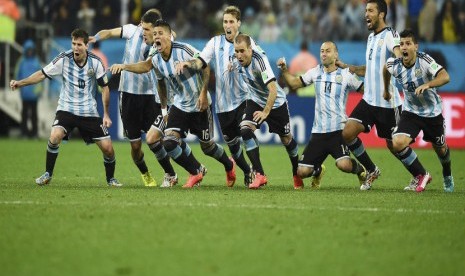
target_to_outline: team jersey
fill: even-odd
[[[159,52],[152,57],[152,62],[158,80],[165,80],[169,90],[173,93],[173,105],[185,112],[199,112],[200,110],[196,105],[203,83],[201,71],[190,69],[184,69],[182,75],[177,75],[176,72],[175,67],[179,62],[191,60],[199,55],[199,51],[190,45],[185,43],[177,42],[172,42],[171,54],[169,60],[165,61]],[[209,93],[207,92],[209,105],[211,103],[211,99]]]
[[[247,99],[248,95],[247,87],[244,86],[237,73],[227,67],[233,64],[235,55],[233,42],[228,40],[224,34],[211,38],[200,54],[200,59],[206,64],[210,64],[215,73],[215,95],[216,99],[215,106],[216,113],[227,112],[236,109],[239,105]],[[251,38],[251,43],[253,48],[258,47]]]
[[[157,92],[155,94],[155,102],[159,104],[161,104],[161,103],[158,91],[158,82],[157,77],[155,71],[157,69],[154,69],[149,72],[151,76],[151,80],[153,83],[152,85],[155,87]],[[173,92],[169,90],[170,86],[166,85],[167,91],[167,105],[170,106],[172,105],[173,101]],[[158,51],[156,47],[153,46],[150,48],[149,57],[147,58],[152,59],[153,56],[158,53]]]
[[[394,48],[399,46],[400,41],[398,33],[393,28],[387,27],[377,34],[373,33],[369,35],[367,43],[366,60],[366,69],[364,82],[364,93],[363,98],[369,105],[386,108],[393,108],[403,104],[394,80],[392,82],[390,88],[392,96],[391,101],[384,100],[383,95],[384,91],[383,76],[383,69],[387,59],[392,56],[394,52]]]
[[[95,98],[97,90],[97,79],[101,86],[106,86],[108,81],[102,60],[93,54],[87,51],[87,59],[84,65],[81,67],[75,63],[72,49],[59,54],[54,60],[41,70],[47,78],[51,78],[52,76],[61,75],[63,84],[59,96],[57,110],[69,112],[77,116],[90,117],[99,117],[97,110],[97,104]]]
[[[135,63],[146,60],[149,56],[151,45],[146,44],[143,39],[143,30],[141,26],[136,26],[132,24],[127,24],[120,27],[122,28],[121,37],[127,39],[123,59],[123,64]],[[157,87],[153,85],[150,72],[141,74],[138,74],[127,71],[122,71],[119,87],[119,91],[139,95],[150,95],[157,94]]]
[[[303,84],[307,86],[313,83],[315,84],[315,95],[316,99],[315,104],[315,113],[312,131],[312,133],[327,133],[342,130],[347,119],[346,110],[346,104],[349,91],[357,90],[362,86],[363,82],[355,75],[351,73],[348,68],[344,69],[339,68],[332,72],[326,73],[321,65],[318,66],[309,70],[303,75],[300,77]]]
[[[389,58],[386,65],[387,69],[401,86],[402,84],[405,99],[404,100],[403,109],[423,117],[435,117],[442,113],[442,102],[441,98],[437,93],[437,88],[429,88],[419,95],[415,95],[415,89],[421,85],[431,81],[443,68],[441,65],[437,64],[433,58],[426,53],[418,52],[415,63],[412,67],[408,68],[403,65],[402,58]]]
[[[277,96],[272,109],[278,108],[279,107],[286,102],[286,95],[284,91],[277,82],[267,57],[266,57],[265,53],[253,49],[252,54],[251,63],[247,67],[243,67],[238,63],[236,70],[249,90],[249,98],[258,104],[262,107],[265,107],[268,98],[269,92],[267,85],[272,81],[276,82]]]

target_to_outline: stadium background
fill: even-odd
[[[32,1],[20,0],[15,1],[20,15],[17,21],[14,41],[1,42],[5,48],[1,55],[1,82],[2,90],[0,96],[0,136],[19,137],[18,127],[20,119],[21,104],[18,93],[10,93],[6,84],[13,76],[14,65],[22,50],[21,45],[27,39],[35,40],[41,61],[45,64],[60,52],[70,48],[69,34],[76,27],[84,28],[92,34],[101,29],[117,27],[127,23],[139,23],[141,14],[150,8],[158,8],[177,33],[177,39],[191,44],[201,51],[211,36],[222,32],[222,11],[225,6],[231,4],[237,5],[243,12],[241,30],[253,36],[266,52],[272,64],[283,55],[289,62],[299,51],[300,42],[304,40],[309,43],[309,51],[318,59],[320,41],[331,39],[337,42],[341,59],[350,64],[364,64],[367,32],[364,20],[364,1],[357,0],[307,1],[298,0],[232,1],[176,0],[168,1],[150,0],[92,1],[84,0],[76,1],[62,0],[48,1],[36,0]],[[444,114],[446,118],[446,133],[449,144],[456,148],[465,148],[465,82],[463,65],[465,61],[464,27],[465,23],[465,1],[431,1],[389,1],[388,24],[400,31],[407,27],[413,28],[421,35],[420,50],[430,53],[437,61],[445,66],[451,76],[451,82],[440,89],[444,102]],[[294,91],[289,91],[288,98],[291,112],[293,132],[299,143],[304,144],[310,135],[313,118],[314,97],[299,97]],[[47,84],[39,103],[39,135],[44,138],[48,136],[50,123],[53,118],[60,87],[59,81],[55,80]],[[109,65],[121,62],[125,41],[116,39],[102,42],[100,48],[107,57]],[[113,139],[123,139],[122,128],[118,113],[117,76],[112,80],[111,115],[115,125],[110,129]],[[261,143],[279,143],[278,137],[268,134],[265,125],[257,136]],[[443,19],[448,16],[446,6],[452,2],[452,17],[456,29],[444,29]],[[384,146],[373,132],[363,138],[368,146]],[[351,92],[348,103],[348,113],[361,96]],[[416,146],[427,146],[418,139]],[[216,139],[221,140],[217,127]],[[277,67],[275,73],[281,83]]]

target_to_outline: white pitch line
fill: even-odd
[[[261,209],[280,210],[309,211],[313,210],[322,211],[332,211],[355,212],[370,212],[375,213],[379,212],[390,213],[413,213],[436,214],[452,214],[465,215],[464,211],[439,210],[429,209],[408,209],[400,208],[394,209],[371,207],[353,207],[331,206],[327,207],[319,206],[292,206],[268,204],[242,204],[234,205],[230,204],[208,203],[181,203],[159,202],[142,203],[138,202],[104,202],[99,205],[108,205],[124,207],[139,206],[178,207],[216,208],[247,209]],[[23,201],[17,200],[15,201],[0,201],[0,205],[86,205],[95,204],[95,202],[55,202],[33,201]]]

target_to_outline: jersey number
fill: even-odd
[[[79,79],[78,82],[78,86],[80,89],[84,89],[85,87],[85,81],[81,79]]]
[[[372,57],[373,49],[370,49],[369,58],[369,60],[372,60]]]
[[[331,82],[325,82],[325,93],[331,93],[331,86],[332,88]]]

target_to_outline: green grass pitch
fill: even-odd
[[[200,188],[189,190],[182,189],[187,173],[176,166],[180,179],[179,186],[169,189],[143,187],[139,174],[130,157],[129,143],[115,143],[117,158],[116,176],[125,185],[121,188],[106,187],[101,153],[96,146],[86,146],[77,139],[61,146],[53,180],[49,186],[38,187],[33,180],[44,171],[46,141],[26,141],[0,140],[0,275],[257,275],[465,275],[465,151],[452,150],[453,173],[457,190],[451,194],[443,193],[441,168],[433,150],[417,150],[420,159],[433,176],[433,180],[424,193],[406,192],[402,189],[411,179],[401,163],[384,149],[369,149],[372,158],[380,166],[382,173],[371,191],[360,192],[356,176],[339,172],[330,156],[326,162],[327,170],[319,190],[306,189],[299,191],[293,191],[290,165],[285,149],[280,146],[261,146],[261,155],[269,183],[264,189],[248,190],[242,184],[242,173],[238,170],[238,181],[233,188],[226,188],[224,168],[214,160],[202,154],[198,145],[191,145],[197,158],[208,167],[208,172]],[[162,178],[161,169],[152,154],[144,144],[145,158],[152,173],[160,184]],[[309,186],[310,178],[304,181]]]

